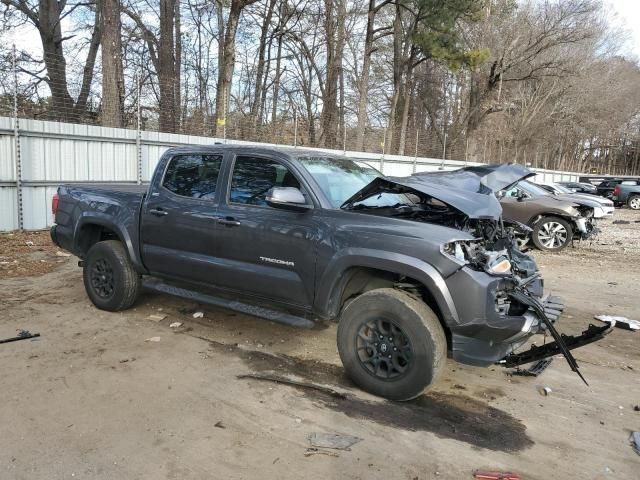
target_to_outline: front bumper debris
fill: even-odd
[[[518,353],[511,353],[500,362],[503,367],[511,368],[548,358],[556,355],[564,353],[560,343],[563,343],[566,350],[571,350],[598,341],[602,339],[611,332],[612,328],[611,324],[607,324],[600,326],[590,324],[588,328],[579,335],[573,336],[560,334],[561,342],[555,341],[541,346],[532,345],[530,349],[524,352]]]
[[[525,286],[521,285],[510,292],[510,296],[521,303],[530,307],[542,321],[545,328],[551,335],[555,341],[540,347],[534,346],[528,351],[517,354],[509,354],[499,363],[504,366],[509,366],[513,367],[559,354],[563,355],[572,370],[588,385],[585,379],[579,370],[579,366],[571,353],[572,349],[594,342],[603,338],[612,328],[611,323],[600,327],[592,325],[579,336],[570,336],[558,333],[553,324],[553,320],[548,316],[546,307],[539,300],[528,293]]]

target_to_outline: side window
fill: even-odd
[[[216,186],[222,161],[222,155],[179,155],[172,158],[166,170],[162,185],[172,192],[178,195],[191,198],[211,200],[215,199]]]
[[[521,195],[522,195],[522,192],[515,186],[507,190],[504,190],[504,197],[509,197],[516,198]]]
[[[235,161],[231,181],[230,202],[244,204],[266,206],[266,194],[273,187],[293,187],[301,189],[301,185],[292,173],[284,166],[270,159],[247,156],[238,156]]]

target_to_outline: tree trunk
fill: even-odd
[[[179,130],[182,123],[181,113],[182,111],[181,105],[182,101],[181,96],[181,78],[182,56],[182,42],[181,21],[180,2],[179,0],[175,0],[175,18],[174,22],[175,44],[174,84],[174,93],[175,99],[174,110],[174,114],[176,118],[176,130]]]
[[[160,0],[160,31],[158,61],[158,76],[160,97],[159,102],[159,127],[162,132],[176,132],[177,122],[175,108],[176,103],[175,88],[175,53],[174,40],[175,4],[177,0]]]
[[[336,148],[337,142],[337,130],[339,121],[338,102],[338,86],[340,74],[342,67],[342,59],[344,47],[346,7],[343,1],[325,0],[325,28],[327,57],[326,64],[326,77],[321,116],[321,124],[324,146],[328,148]]]
[[[66,62],[63,50],[63,40],[60,23],[60,17],[64,4],[54,0],[39,0],[39,10],[35,12],[27,9],[26,4],[21,8],[35,24],[39,32],[43,48],[43,58],[47,71],[46,80],[51,92],[51,107],[49,111],[49,117],[56,120],[65,121],[77,121],[86,108],[86,99],[88,95],[88,86],[93,76],[93,67],[95,63],[95,56],[100,42],[100,29],[98,24],[95,25],[83,77],[83,84],[81,90],[81,94],[86,92],[83,102],[77,105],[69,93],[66,75]]]
[[[263,87],[263,80],[265,69],[265,55],[267,44],[267,38],[275,6],[277,0],[269,0],[266,9],[266,13],[261,28],[258,55],[258,60],[256,68],[255,93],[250,112],[251,126],[251,138],[255,138],[259,111],[262,104],[262,97],[264,92]]]
[[[376,10],[375,9],[375,0],[369,0],[369,4],[367,18],[367,23],[364,46],[362,70],[358,90],[359,97],[358,102],[356,133],[356,149],[364,151],[365,147],[365,127],[367,119],[367,114],[366,110],[367,106],[369,89],[369,82],[371,62],[371,56],[373,52],[374,26]]]
[[[221,44],[219,45],[218,76],[216,96],[216,107],[215,111],[216,123],[214,135],[218,134],[217,127],[226,125],[230,93],[235,63],[235,46],[236,36],[239,20],[243,9],[248,5],[255,2],[257,0],[231,0],[230,9],[226,25],[222,23],[222,2],[218,1],[219,9],[218,16],[219,34],[223,39]]]
[[[272,129],[275,125],[277,120],[277,113],[279,98],[280,85],[281,69],[282,47],[282,41],[283,37],[281,33],[278,36],[278,42],[276,58],[275,78],[274,81],[273,91],[271,119]]]
[[[122,58],[120,0],[102,0],[100,4],[100,15],[102,35],[102,95],[101,118],[103,126],[112,127],[123,127],[123,108],[124,86]]]
[[[402,103],[402,112],[400,120],[400,134],[398,152],[399,155],[404,155],[405,153],[406,140],[408,124],[409,112],[411,104],[411,99],[413,96],[413,58],[410,58],[407,67],[406,81],[404,89],[404,97]]]
[[[386,154],[393,150],[394,132],[396,125],[397,110],[400,96],[400,90],[402,87],[402,68],[403,64],[402,53],[402,33],[401,10],[401,5],[396,3],[396,11],[393,23],[394,38],[393,43],[393,81],[394,89],[390,108],[387,134],[384,143],[384,150]]]

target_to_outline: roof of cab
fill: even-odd
[[[290,157],[297,157],[305,155],[312,156],[320,156],[329,157],[337,159],[341,159],[345,157],[336,153],[319,150],[298,147],[250,145],[244,144],[213,144],[209,145],[185,145],[168,148],[167,153],[171,154],[195,152],[210,152],[229,151],[234,152],[238,151],[246,153],[252,152],[258,154],[283,154]]]

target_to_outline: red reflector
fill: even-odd
[[[55,193],[52,198],[52,214],[55,215],[57,211],[59,202],[59,197],[58,193]]]
[[[614,187],[613,194],[617,196],[618,194],[619,196],[620,190],[621,190],[620,185],[617,185]]]

